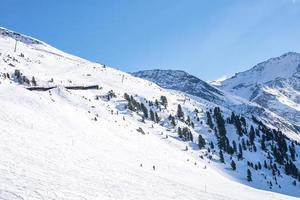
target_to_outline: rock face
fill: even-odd
[[[222,100],[223,93],[219,90],[202,80],[181,70],[164,70],[156,69],[154,70],[148,70],[136,72],[132,73],[133,75],[156,83],[162,87],[169,89],[178,90],[186,93],[192,95],[202,98],[206,100],[216,102],[218,103],[224,100]]]
[[[300,126],[300,54],[292,52],[289,52],[279,57],[273,58],[259,64],[244,72],[238,73],[234,76],[221,82],[220,89],[224,90],[247,99],[260,105],[268,109],[296,125]]]

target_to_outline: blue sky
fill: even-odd
[[[161,68],[168,69],[181,69],[191,73],[205,80],[213,80],[225,75],[231,75],[236,72],[245,70],[266,59],[277,56],[289,51],[295,51],[300,52],[300,0],[149,0],[32,0],[2,0],[0,4],[1,8],[0,17],[0,26],[8,28],[40,39],[64,51],[98,62],[103,63],[127,71],[135,71],[143,69]]]

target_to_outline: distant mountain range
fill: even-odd
[[[139,71],[132,73],[135,76],[154,82],[160,86],[169,89],[178,90],[198,97],[210,101],[239,113],[247,115],[256,115],[264,118],[268,123],[272,124],[276,127],[282,127],[283,123],[287,129],[293,130],[295,138],[300,132],[300,128],[299,124],[300,120],[300,94],[300,81],[299,77],[300,63],[300,55],[297,53],[287,53],[277,58],[274,58],[259,64],[251,69],[247,71],[239,73],[232,77],[222,81],[217,84],[210,84],[198,78],[183,71],[177,70],[159,70],[161,69]]]

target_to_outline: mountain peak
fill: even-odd
[[[285,53],[279,57],[293,56],[300,56],[300,54],[296,52],[291,51],[286,53]]]
[[[276,80],[277,79],[287,79],[293,76],[299,71],[300,61],[300,54],[295,52],[288,52],[280,56],[269,59],[256,65],[250,69],[246,71],[242,72],[236,74],[232,77],[223,81],[221,85],[225,86],[229,84],[232,85],[232,83],[238,84],[238,82],[243,82],[247,85],[256,84],[261,84]]]
[[[222,82],[220,86],[223,90],[245,98],[258,104],[274,112],[280,116],[288,119],[299,126],[300,115],[299,110],[300,110],[299,103],[300,103],[299,96],[299,92],[300,60],[300,54],[295,52],[288,52],[280,56],[269,59],[261,63],[246,71],[239,73],[232,77]]]

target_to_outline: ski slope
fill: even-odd
[[[169,103],[168,111],[176,113],[177,103],[186,97],[183,93],[163,89],[153,83],[137,78],[123,72],[64,53],[44,43],[24,43],[21,37],[16,50],[14,53],[15,38],[0,34],[0,147],[1,152],[0,161],[0,199],[18,200],[25,199],[66,199],[70,200],[97,199],[199,199],[227,200],[244,199],[296,199],[298,198],[264,190],[259,190],[245,185],[243,181],[236,180],[208,160],[199,158],[201,152],[195,148],[184,151],[186,144],[178,140],[173,132],[165,127],[147,120],[143,123],[140,116],[125,109],[126,102],[123,97],[124,92],[154,101],[164,94],[167,98]],[[25,76],[35,76],[39,86],[49,86],[54,85],[59,87],[44,92],[27,90],[25,85],[21,85],[9,79],[2,78],[4,73],[13,73],[15,69],[20,69]],[[93,85],[98,84],[102,89],[97,90],[67,90],[62,86],[71,85]],[[95,95],[104,95],[112,89],[117,97],[110,101],[96,100]],[[192,100],[185,105],[185,109],[191,108],[195,105],[204,109],[206,104]],[[136,131],[140,126],[146,134]],[[292,194],[297,197],[297,192]]]

